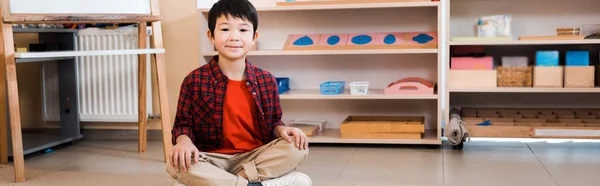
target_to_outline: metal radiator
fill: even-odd
[[[138,122],[138,88],[137,84],[138,78],[138,55],[113,55],[111,56],[85,56],[76,58],[78,83],[78,92],[80,120],[86,122]],[[76,48],[81,51],[96,50],[107,50],[134,49],[138,47],[137,27],[123,27],[116,29],[100,29],[96,28],[80,29],[76,39]],[[42,75],[43,79],[43,118],[47,121],[59,121],[58,84],[56,63],[44,63]],[[147,55],[147,112],[152,114],[152,92],[150,66],[150,55]],[[147,30],[147,43],[150,43],[151,29]]]

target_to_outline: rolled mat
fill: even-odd
[[[468,131],[464,125],[461,118],[459,109],[453,108],[450,111],[450,119],[446,127],[446,136],[448,140],[453,146],[461,144],[465,139],[470,139]]]

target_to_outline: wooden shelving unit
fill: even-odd
[[[495,65],[500,65],[501,56],[528,56],[530,65],[535,63],[535,52],[539,50],[558,50],[560,55],[560,64],[564,65],[565,51],[578,50],[587,50],[590,54],[590,64],[596,66],[596,80],[594,88],[565,88],[513,87],[477,87],[451,86],[451,82],[446,82],[445,93],[445,121],[449,121],[449,109],[454,108],[541,108],[553,108],[582,109],[600,108],[600,91],[598,79],[600,43],[600,39],[572,40],[519,40],[519,36],[557,36],[556,28],[563,27],[577,27],[583,24],[599,24],[600,11],[593,7],[600,7],[600,1],[592,0],[550,0],[546,1],[526,0],[447,0],[445,5],[447,26],[446,30],[447,34],[444,61],[447,80],[450,73],[450,52],[455,47],[471,46],[484,48],[487,55],[493,56]],[[501,14],[508,14],[512,16],[512,40],[483,40],[471,41],[460,39],[452,40],[452,37],[472,37],[477,35],[475,25],[478,17]],[[510,127],[506,127],[493,130],[494,134],[477,132],[470,137],[493,137],[524,138],[522,134],[511,135]],[[533,133],[524,137],[537,138]],[[590,136],[573,138],[595,138]],[[563,138],[560,136],[550,136],[554,138]],[[588,130],[598,130],[592,127]],[[564,128],[557,127],[557,131]]]
[[[377,50],[332,50],[328,51],[318,50],[293,51],[275,50],[267,51],[269,50],[257,51],[251,51],[247,54],[250,56],[283,56],[306,55],[368,55],[391,54],[434,54],[438,53],[438,49],[379,49]],[[216,52],[207,52],[201,54],[206,57],[211,57],[218,54]]]
[[[277,77],[290,77],[290,90],[280,95],[284,115],[282,120],[286,123],[294,119],[309,120],[327,120],[327,128],[311,137],[310,143],[392,144],[418,144],[441,145],[441,103],[440,94],[428,95],[385,95],[382,90],[391,83],[403,78],[418,77],[437,83],[441,82],[443,69],[440,62],[442,59],[440,51],[443,46],[441,36],[442,7],[440,2],[385,2],[375,3],[331,5],[285,6],[257,7],[259,18],[259,29],[258,50],[248,53],[250,62],[273,73]],[[283,49],[289,34],[374,33],[376,32],[437,32],[438,46],[432,49],[373,49],[351,50],[308,50],[296,51]],[[352,139],[340,137],[340,124],[350,115],[412,115],[425,116],[425,126],[426,130],[421,139]],[[201,44],[202,65],[211,60],[216,53],[205,34],[208,30],[207,23],[208,9],[200,9],[202,18],[200,22],[202,35]],[[346,81],[345,93],[337,95],[321,95],[318,86],[325,81]],[[368,95],[351,95],[348,83],[353,81],[370,81]]]

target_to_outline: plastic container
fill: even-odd
[[[289,90],[289,78],[285,77],[278,77],[280,78],[276,78],[277,83],[278,87],[278,93],[281,94]]]
[[[352,95],[365,95],[368,93],[369,85],[370,82],[366,81],[355,81],[350,83],[349,82],[350,90]]]
[[[321,83],[320,86],[320,91],[322,95],[335,95],[340,94],[344,92],[345,85],[345,81],[326,81],[328,82]]]

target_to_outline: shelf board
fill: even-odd
[[[450,45],[452,46],[467,45],[551,45],[574,44],[600,44],[600,39],[589,39],[585,40],[512,40],[508,41],[504,40],[498,40],[476,41],[450,41]]]
[[[340,137],[340,133],[339,129],[335,128],[329,128],[322,131],[316,131],[313,136],[309,137],[309,143],[336,143],[341,144],[339,143],[348,144],[422,144],[437,145],[442,143],[441,139],[437,139],[436,130],[427,130],[424,134],[422,139],[415,140],[413,139],[345,139]]]
[[[70,142],[83,138],[83,135],[73,136],[62,136],[59,134],[30,134],[26,133],[22,135],[23,143],[23,154],[26,155],[33,153],[50,148]],[[9,156],[13,157],[12,156],[12,148],[9,149]]]
[[[280,99],[397,99],[420,100],[433,100],[438,99],[438,95],[434,94],[434,95],[383,95],[383,89],[370,89],[367,95],[354,95],[350,94],[350,90],[345,90],[343,94],[335,95],[321,95],[319,89],[293,89],[280,94]]]
[[[123,50],[105,50],[83,51],[60,51],[38,52],[16,52],[15,55],[16,58],[54,58],[67,57],[88,56],[111,55],[115,55],[148,54],[161,53],[165,53],[165,49],[125,49]]]
[[[272,50],[252,51],[248,52],[248,56],[283,56],[306,55],[363,55],[386,54],[433,54],[438,53],[438,49],[373,49],[369,50],[304,50],[294,51]],[[208,52],[202,53],[203,57],[211,57],[217,55],[216,51],[212,52]]]
[[[17,58],[16,61],[18,63],[38,62],[54,61],[63,60],[71,60],[75,58],[73,57],[56,57],[52,58]]]
[[[13,32],[16,33],[71,33],[78,32],[78,29],[72,29],[54,28],[13,28]]]
[[[590,88],[548,88],[526,87],[448,87],[449,92],[469,92],[492,93],[600,93],[600,87]]]
[[[348,4],[326,5],[312,5],[290,6],[276,6],[260,7],[256,7],[257,12],[282,11],[298,11],[321,10],[334,10],[357,9],[364,9],[387,8],[398,8],[421,7],[436,7],[440,5],[440,2],[391,2],[385,3],[366,3]],[[203,8],[199,10],[206,15],[210,9],[208,8]]]

